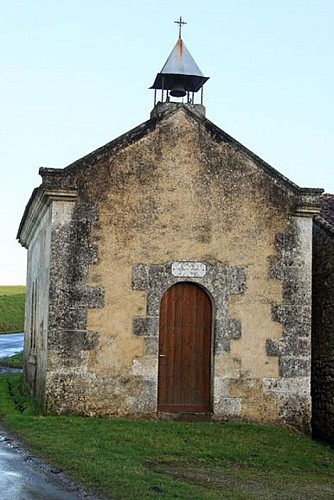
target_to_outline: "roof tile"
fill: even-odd
[[[334,194],[324,193],[321,198],[322,198],[322,206],[319,214],[315,215],[314,220],[315,224],[321,228],[332,237],[334,238]]]

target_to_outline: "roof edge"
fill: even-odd
[[[297,194],[304,196],[307,190],[318,196],[324,192],[324,188],[314,188],[300,187],[269,164],[233,137],[225,132],[207,118],[205,116],[205,107],[200,105],[191,105],[184,103],[175,103],[177,102],[163,103],[158,102],[153,109],[149,119],[141,124],[75,161],[62,169],[49,169],[41,168],[40,173],[43,177],[44,184],[44,177],[60,175],[60,171],[65,174],[82,167],[88,166],[92,159],[102,159],[112,151],[116,152],[124,146],[132,144],[149,133],[156,128],[157,123],[181,109],[197,121],[202,123],[213,138],[219,142],[226,142],[233,145],[240,151],[253,160],[262,170]]]
[[[66,173],[82,166],[85,166],[89,164],[91,159],[96,157],[99,159],[103,158],[106,154],[110,153],[111,150],[116,151],[122,148],[122,146],[126,144],[131,144],[140,139],[146,135],[151,131],[154,130],[157,122],[157,117],[151,117],[150,119],[133,128],[107,143],[70,164],[62,170]]]
[[[76,176],[67,175],[79,168],[89,166],[93,160],[99,160],[110,154],[118,151],[122,148],[132,144],[154,130],[158,123],[181,110],[203,125],[215,141],[231,144],[253,161],[260,168],[277,182],[294,192],[296,196],[296,215],[309,216],[319,213],[321,206],[319,199],[324,192],[323,188],[302,188],[286,177],[242,144],[205,117],[205,106],[171,102],[165,103],[158,110],[159,102],[152,111],[150,119],[84,156],[64,168],[40,168],[39,172],[43,180],[42,185],[34,189],[26,207],[18,230],[17,237],[21,243],[22,232],[35,198],[42,189],[72,192],[76,190]]]
[[[282,174],[277,170],[233,137],[225,132],[206,117],[197,113],[188,106],[184,104],[184,110],[198,121],[202,121],[208,130],[212,137],[220,142],[220,141],[229,143],[237,147],[237,149],[245,154],[249,157],[264,171],[271,175],[272,177],[281,182],[297,194],[304,196],[313,194],[314,195],[319,196],[324,192],[324,188],[301,187]]]
[[[322,230],[332,238],[334,242],[334,227],[318,214],[314,216],[313,222],[316,226]]]
[[[315,215],[313,220],[314,224],[327,234],[334,241],[334,194],[328,193],[323,193],[322,198],[321,196],[322,206],[319,214]]]

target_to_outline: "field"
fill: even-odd
[[[20,285],[18,286],[0,286],[0,295],[18,295],[25,294],[25,286]]]
[[[10,333],[23,331],[24,327],[24,318],[25,296],[25,286],[0,286],[0,333]]]
[[[277,499],[334,498],[334,450],[294,431],[270,426],[245,423],[177,422],[150,420],[137,420],[45,416],[38,414],[37,409],[27,396],[22,396],[20,375],[0,375],[0,409],[1,419],[5,427],[21,437],[29,450],[47,460],[57,470],[63,470],[82,483],[109,498],[122,499],[162,498],[197,499],[255,499],[262,498]]]

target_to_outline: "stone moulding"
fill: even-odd
[[[300,188],[298,193],[297,202],[295,210],[295,215],[303,217],[312,217],[320,212],[321,208],[321,196],[324,190],[320,188]]]
[[[230,350],[230,340],[239,338],[241,334],[241,324],[236,320],[228,318],[228,297],[232,294],[242,294],[245,290],[245,270],[240,267],[223,267],[215,266],[202,262],[192,261],[202,266],[205,266],[206,272],[204,276],[196,277],[175,276],[172,272],[172,262],[159,265],[151,265],[137,264],[132,267],[132,286],[133,290],[147,291],[147,305],[146,316],[142,317],[137,316],[133,318],[133,334],[144,338],[145,354],[157,354],[158,346],[160,301],[163,295],[168,288],[177,283],[186,281],[196,283],[204,288],[208,293],[213,303],[214,316],[214,353],[218,354],[221,352]]]

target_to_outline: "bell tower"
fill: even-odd
[[[161,103],[170,102],[172,98],[182,99],[183,103],[195,105],[195,95],[200,89],[200,104],[203,105],[203,86],[209,78],[204,76],[186,47],[182,39],[182,28],[184,24],[188,24],[181,17],[175,22],[179,27],[179,34],[178,39],[174,47],[162,69],[156,76],[154,83],[150,88],[154,90],[154,107],[157,103],[157,91],[161,89]]]

